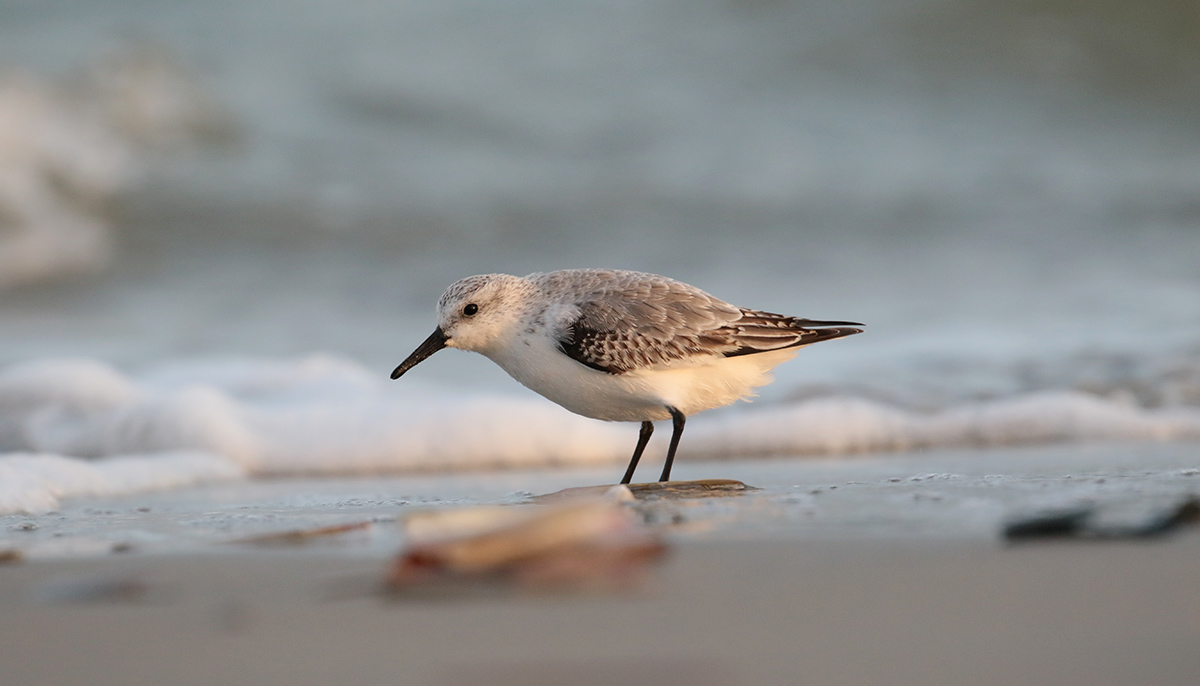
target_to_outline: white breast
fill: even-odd
[[[726,405],[751,395],[754,388],[771,382],[770,370],[795,356],[797,348],[733,357],[691,358],[687,363],[667,368],[632,371],[622,374],[611,374],[590,368],[570,358],[560,351],[552,338],[543,334],[512,338],[508,345],[484,353],[520,383],[550,400],[577,414],[606,421],[640,421],[669,419],[668,404],[686,415]]]

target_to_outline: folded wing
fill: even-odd
[[[735,307],[687,284],[663,277],[633,272],[607,272],[576,293],[571,314],[556,333],[560,349],[571,358],[591,368],[614,374],[686,364],[689,359],[739,356],[796,347],[859,333],[861,324],[852,322],[812,320]]]

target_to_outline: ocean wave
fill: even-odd
[[[105,268],[114,256],[113,223],[110,210],[113,199],[143,178],[149,153],[204,138],[225,137],[231,130],[229,119],[183,69],[160,47],[139,46],[96,61],[87,71],[74,77],[58,79],[14,71],[0,74],[0,289]]]
[[[324,355],[295,360],[180,363],[132,377],[94,360],[42,360],[0,371],[0,454],[0,491],[0,513],[52,509],[61,497],[90,494],[114,495],[241,477],[426,472],[618,464],[627,459],[635,434],[631,425],[610,424],[573,415],[536,397],[459,393],[410,381],[396,385],[352,362]],[[1088,441],[1200,441],[1200,409],[1193,407],[1150,408],[1074,390],[1031,393],[933,411],[912,410],[858,397],[827,397],[695,417],[681,451],[686,458],[719,459],[769,455],[828,456],[947,447],[978,447]],[[655,454],[662,451],[664,437],[657,436]]]

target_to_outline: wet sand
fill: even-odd
[[[680,545],[653,587],[628,596],[506,596],[418,602],[391,600],[371,593],[384,568],[380,560],[292,553],[226,556],[133,557],[34,563],[0,570],[0,649],[4,683],[24,686],[88,684],[629,684],[1009,684],[1110,685],[1200,683],[1200,536],[1190,535],[1168,541],[1136,544],[1048,544],[1014,548],[779,541],[699,542]],[[142,590],[105,599],[45,598],[50,584],[99,584],[134,579]]]
[[[91,684],[582,684],[1006,684],[1107,685],[1200,683],[1200,533],[1193,527],[1150,540],[1004,543],[997,528],[1007,516],[1045,504],[1084,502],[1127,505],[1200,489],[1197,447],[1176,445],[947,453],[840,462],[690,464],[682,477],[733,476],[764,488],[754,495],[652,506],[648,519],[662,518],[673,550],[651,585],[629,594],[486,594],[436,599],[398,599],[378,592],[390,556],[403,542],[394,532],[396,512],[409,507],[448,507],[525,499],[512,483],[534,483],[541,491],[578,483],[591,473],[520,474],[480,480],[478,476],[265,483],[73,504],[58,514],[4,518],[4,542],[29,552],[24,562],[0,566],[0,683],[25,686]],[[228,544],[236,535],[355,520],[372,520],[373,533],[351,532],[345,540],[283,549]]]

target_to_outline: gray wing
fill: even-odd
[[[575,270],[539,275],[550,288],[574,306],[568,321],[555,333],[560,349],[568,356],[593,369],[618,374],[637,369],[658,368],[693,357],[736,356],[789,348],[859,333],[861,329],[812,327],[862,326],[851,322],[820,322],[735,307],[685,283],[652,274],[606,270]]]

